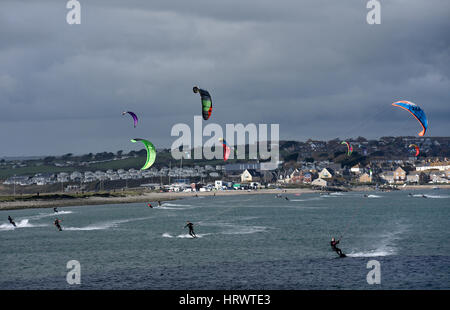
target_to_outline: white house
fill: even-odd
[[[252,169],[246,169],[241,175],[241,182],[244,183],[248,183],[257,180],[259,180],[261,176],[256,170]]]
[[[328,179],[333,177],[334,175],[334,170],[330,168],[325,168],[321,170],[319,174],[319,179]]]
[[[221,180],[216,180],[215,183],[215,187],[218,191],[219,190],[223,188],[223,181]]]
[[[430,178],[430,181],[434,183],[449,183],[449,181],[446,177],[446,173],[444,172],[433,172],[429,174]]]
[[[438,163],[433,163],[427,164],[420,166],[416,166],[416,171],[420,171],[435,170],[443,171],[450,170],[450,162],[436,162]]]
[[[57,177],[57,181],[60,182],[68,182],[69,180],[69,174],[64,172],[59,172],[61,173],[58,173]]]
[[[359,163],[355,165],[356,166],[351,167],[350,171],[353,173],[359,174],[363,172],[363,168],[361,167]]]
[[[380,174],[380,177],[384,180],[389,183],[394,183],[394,172],[392,171],[385,171]]]
[[[420,177],[419,173],[409,173],[411,174],[407,174],[406,179],[407,183],[419,183],[420,180],[419,175]]]
[[[82,173],[78,172],[79,171],[75,171],[71,173],[70,176],[71,181],[73,181],[80,180],[82,177]]]

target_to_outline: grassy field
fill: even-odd
[[[53,173],[66,172],[70,173],[74,171],[93,171],[100,170],[105,171],[109,169],[115,170],[122,169],[128,169],[132,168],[139,169],[145,162],[145,157],[133,157],[133,158],[97,163],[86,166],[59,167],[52,165],[48,164],[36,165],[32,165],[24,167],[13,168],[9,166],[0,168],[0,179],[5,179],[14,175],[19,176],[23,176],[25,175],[32,176],[38,173]]]
[[[19,176],[27,175],[32,176],[38,173],[50,173],[67,172],[71,172],[77,170],[75,167],[59,167],[47,165],[42,165],[40,166],[33,166],[14,168],[8,167],[0,169],[0,179],[5,179],[14,175]]]

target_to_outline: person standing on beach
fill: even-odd
[[[188,227],[189,229],[189,234],[194,238],[196,238],[196,236],[193,229],[193,224],[191,222],[187,221],[187,223],[184,228]]]
[[[13,219],[9,216],[8,215],[8,220],[15,228],[16,226],[16,225]]]
[[[60,225],[60,222],[63,220],[59,220],[57,217],[54,222],[54,225],[59,229],[57,230],[62,231],[62,229]]]

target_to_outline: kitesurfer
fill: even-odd
[[[57,217],[54,222],[54,225],[59,229],[57,230],[62,231],[62,229],[60,225],[60,222],[63,220],[59,220]]]
[[[150,204],[152,203],[148,203],[148,207],[152,208],[154,207]]]
[[[58,211],[56,207],[53,208],[53,209],[55,213],[58,213]]]
[[[15,228],[16,226],[16,225],[12,218],[9,216],[8,215],[8,220]]]
[[[188,227],[189,229],[189,234],[194,238],[196,238],[196,236],[193,229],[193,224],[191,222],[187,221],[187,223],[184,228]]]
[[[285,199],[288,200],[290,199],[286,196]]]
[[[346,254],[342,253],[341,248],[340,250],[337,246],[338,243],[339,245],[340,240],[337,240],[337,242],[333,236],[330,243],[330,244],[333,251],[334,251],[341,257],[345,257],[345,255]]]
[[[161,206],[161,201],[158,200],[158,206]]]

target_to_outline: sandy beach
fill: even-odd
[[[314,190],[308,189],[302,189],[285,189],[281,190],[273,189],[263,189],[255,191],[236,190],[209,192],[163,192],[159,193],[151,192],[143,192],[139,195],[130,195],[123,197],[93,197],[68,199],[46,200],[13,201],[0,202],[0,210],[24,209],[29,208],[48,208],[70,206],[95,205],[108,204],[134,203],[137,202],[149,202],[166,201],[198,196],[219,196],[242,195],[271,194],[281,194],[285,191],[286,194],[298,194],[315,192]]]

